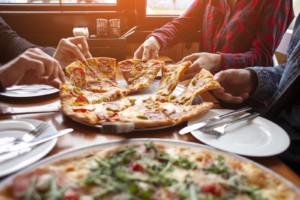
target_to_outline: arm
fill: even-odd
[[[52,56],[55,50],[55,49],[50,47],[46,48],[40,47],[29,42],[25,39],[19,36],[16,32],[12,30],[10,26],[0,17],[0,39],[1,43],[0,54],[0,63],[5,63],[15,58],[25,51],[30,48],[39,48],[41,49],[48,54]]]
[[[256,38],[254,38],[249,51],[235,54],[218,52],[221,56],[222,63],[221,66],[221,70],[232,68],[243,68],[246,66],[253,66],[257,65],[262,66],[272,66],[272,57],[275,51],[281,40],[281,39],[292,20],[294,16],[292,2],[293,1],[279,0],[274,3],[276,1],[269,1],[268,5],[266,5],[264,9],[260,11],[261,15],[256,33]]]
[[[11,61],[3,65],[0,69],[0,82],[3,88],[9,87],[13,85],[34,84],[47,84],[51,85],[55,87],[59,87],[59,84],[64,81],[64,74],[60,65],[58,61],[45,53],[41,49],[35,48],[30,48],[20,55]]]
[[[189,8],[180,17],[176,18],[162,27],[153,31],[148,37],[153,36],[158,40],[161,46],[161,50],[163,50],[167,48],[170,48],[176,44],[181,40],[185,38],[192,33],[193,33],[201,28],[202,26],[203,15],[206,2],[205,0],[195,0]]]
[[[275,67],[257,67],[249,68],[249,69],[254,71],[257,77],[257,81],[258,83],[255,91],[253,91],[252,98],[259,101],[264,100],[269,100],[277,90],[279,84],[281,80],[284,69],[285,69],[286,63],[282,64]]]
[[[280,82],[283,71],[285,67],[285,64],[274,67],[255,67],[243,69],[230,69],[221,71],[215,75],[215,79],[219,82],[222,87],[221,89],[213,91],[214,96],[219,99],[227,103],[232,103],[237,104],[242,103],[250,97],[257,101],[267,100],[271,98],[276,90],[279,82]]]
[[[176,18],[159,29],[154,30],[147,38],[145,42],[135,51],[134,56],[135,59],[140,59],[144,60],[153,59],[157,59],[159,51],[172,47],[185,37],[194,32],[197,31],[202,24],[201,22],[203,17],[202,16],[204,12],[205,4],[206,0],[195,0],[188,10],[182,15],[178,18]]]

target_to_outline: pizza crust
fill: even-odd
[[[119,62],[117,67],[114,59],[101,57],[87,60],[87,66],[78,60],[66,67],[66,71],[71,80],[62,84],[60,90],[60,95],[62,107],[61,109],[64,114],[77,121],[90,125],[100,125],[104,122],[130,122],[134,123],[136,128],[149,128],[170,126],[184,122],[196,116],[200,116],[206,113],[214,104],[208,102],[198,105],[190,105],[194,96],[208,90],[218,88],[219,84],[213,78],[212,74],[204,69],[196,76],[180,95],[176,96],[171,95],[178,83],[180,78],[185,71],[191,65],[191,61],[173,65],[165,66],[163,61],[155,60],[149,60],[146,62],[136,59],[130,59]],[[157,73],[163,68],[163,74],[155,94],[151,97],[147,99],[132,99],[130,104],[117,111],[108,111],[104,105],[116,102],[122,102],[125,97],[133,92],[137,92],[151,85]],[[122,71],[124,78],[128,84],[127,88],[119,85],[115,80],[117,70]],[[167,86],[167,91],[164,90]]]

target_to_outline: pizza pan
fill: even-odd
[[[133,123],[128,123],[110,122],[102,124],[96,125],[89,124],[72,118],[71,119],[81,124],[92,127],[100,129],[101,132],[106,133],[115,133],[119,134],[124,133],[135,131],[147,131],[158,130],[168,128],[174,126],[178,124],[174,124],[169,126],[163,126],[144,128],[135,128]],[[128,96],[137,99],[145,99],[150,97],[154,97],[156,89],[157,88],[159,84],[159,80],[155,79],[153,83],[150,87],[146,88],[143,89],[143,90],[136,94],[132,94]],[[177,85],[177,86],[173,92],[174,95],[178,95],[183,92],[183,90],[186,88],[182,85]],[[201,96],[196,96],[193,100],[192,104],[194,105],[199,104],[203,102]],[[118,80],[118,84],[124,87],[126,87],[126,81],[122,80]]]
[[[40,166],[62,159],[70,158],[74,156],[77,156],[83,153],[87,153],[91,151],[100,150],[117,147],[121,145],[132,144],[142,144],[150,140],[151,140],[157,144],[162,144],[176,146],[189,147],[193,149],[204,149],[212,152],[231,157],[235,158],[243,162],[251,163],[261,169],[265,172],[269,173],[281,181],[285,183],[291,188],[300,196],[300,189],[288,180],[285,178],[265,167],[249,159],[240,156],[235,154],[230,153],[215,149],[206,145],[190,142],[175,140],[167,139],[141,138],[136,139],[116,140],[114,141],[96,144],[91,145],[79,148],[76,148],[56,154],[27,167],[13,175],[9,176],[0,183],[0,189],[2,189],[9,185],[16,176],[30,171]]]

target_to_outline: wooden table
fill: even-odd
[[[186,125],[186,123],[181,124],[168,128],[154,131],[134,132],[120,135],[108,134],[103,134],[97,129],[80,124],[70,119],[59,112],[47,113],[31,114],[7,115],[0,115],[0,120],[11,119],[36,119],[50,122],[59,130],[66,128],[72,128],[75,130],[70,134],[66,135],[59,138],[57,143],[53,150],[47,155],[47,157],[72,148],[76,148],[98,143],[109,142],[107,141],[135,138],[160,138],[201,143],[189,134],[179,136],[178,131]],[[7,106],[10,107],[28,107],[44,105],[57,102],[59,104],[59,98],[58,94],[54,94],[46,96],[31,98],[14,98],[0,97],[0,106],[3,107]],[[249,158],[276,172],[286,178],[299,187],[300,187],[300,178],[275,156],[270,157],[258,158]],[[205,98],[212,98],[208,96]]]

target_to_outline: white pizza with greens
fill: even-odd
[[[60,159],[15,176],[11,183],[0,191],[0,199],[57,200],[132,200],[228,200],[234,199],[243,200],[295,200],[300,198],[298,193],[282,179],[267,171],[255,164],[244,159],[210,149],[163,143],[157,143],[149,140],[144,143],[131,143],[104,150],[92,150],[83,152],[77,156]]]

